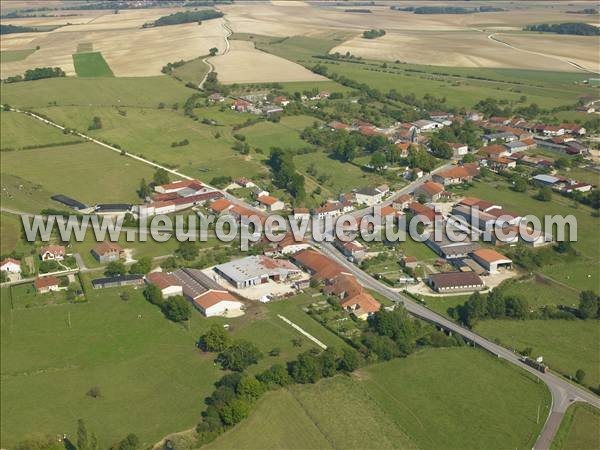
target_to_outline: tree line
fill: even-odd
[[[362,37],[366,39],[376,39],[376,38],[384,36],[386,34],[385,30],[381,29],[370,29],[372,30],[364,31]]]
[[[30,81],[47,78],[64,77],[67,75],[61,68],[57,67],[40,67],[42,68],[29,69],[25,71],[24,75],[19,75],[8,77],[3,81],[6,83],[11,83],[25,81]]]
[[[214,10],[198,10],[194,11],[187,11],[179,12],[161,17],[153,22],[142,26],[145,28],[150,27],[155,27],[189,23],[198,22],[199,24],[204,20],[208,20],[223,17],[224,13]]]
[[[545,24],[531,25],[524,28],[525,31],[544,32],[571,35],[594,36],[600,36],[600,28],[586,23],[559,23],[557,24]]]

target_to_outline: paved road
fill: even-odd
[[[430,310],[424,306],[401,294],[391,289],[382,283],[376,280],[345,259],[332,244],[322,242],[321,247],[322,252],[342,265],[360,281],[364,286],[377,292],[396,302],[401,303],[412,315],[441,326],[446,329],[459,334],[477,345],[519,367],[537,376],[547,385],[552,395],[552,404],[551,413],[535,445],[534,449],[548,449],[557,431],[565,411],[570,404],[576,401],[586,402],[600,409],[600,398],[594,394],[579,387],[558,376],[551,373],[541,373],[521,362],[518,355],[510,350],[492,342],[470,330],[465,328]]]

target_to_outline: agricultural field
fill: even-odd
[[[227,53],[211,58],[210,60],[219,76],[219,80],[225,84],[240,83],[253,83],[270,82],[318,81],[325,80],[322,76],[315,74],[302,66],[285,59],[256,50],[251,42],[233,40],[231,44],[231,48]]]
[[[543,355],[544,360],[551,369],[563,374],[573,376],[578,369],[583,369],[586,373],[585,385],[597,386],[600,381],[600,357],[597,351],[597,338],[600,331],[600,324],[594,320],[583,321],[579,320],[570,321],[566,320],[527,320],[523,321],[511,320],[486,320],[478,323],[475,328],[476,331],[492,340],[496,340],[504,345],[517,350],[521,350],[527,347],[532,347],[535,356]]]
[[[207,448],[255,448],[255,442],[264,443],[264,448],[277,448],[282,442],[304,447],[314,442],[321,442],[324,448],[496,448],[501,441],[504,448],[524,448],[533,444],[541,425],[535,423],[538,403],[546,412],[551,400],[544,386],[535,382],[533,378],[479,351],[467,348],[448,349],[429,349],[402,359],[363,368],[350,378],[341,376],[323,380],[315,385],[299,385],[267,394],[248,419],[210,444]],[[465,395],[458,386],[471,386],[470,395]],[[256,435],[256,424],[263,424],[260,436]],[[452,373],[453,377],[439,377],[439,373]]]
[[[78,77],[110,77],[115,76],[100,52],[90,52],[88,53],[77,53],[73,54],[73,61],[76,73]]]
[[[89,429],[95,432],[102,448],[132,432],[138,435],[144,446],[150,446],[168,433],[185,430],[194,426],[204,406],[203,400],[213,390],[213,383],[224,374],[213,362],[214,355],[199,353],[195,345],[197,339],[211,323],[229,323],[234,337],[248,339],[255,343],[265,355],[258,365],[251,368],[254,372],[293,359],[297,353],[311,349],[314,344],[259,304],[249,308],[246,315],[235,319],[205,318],[195,311],[189,324],[178,325],[166,320],[158,309],[143,298],[140,288],[110,288],[98,291],[91,288],[88,275],[83,279],[87,302],[82,304],[61,304],[39,308],[15,308],[10,305],[23,301],[20,289],[13,289],[12,298],[7,288],[2,290],[2,445],[10,446],[33,432],[74,434],[77,418],[84,418]],[[101,392],[100,398],[88,397],[85,392],[97,385]],[[274,348],[281,349],[277,357],[266,355]],[[128,299],[123,301],[119,295],[128,292]],[[302,346],[293,345],[292,340],[299,340]]]
[[[0,64],[5,63],[24,60],[30,55],[36,51],[35,49],[24,49],[22,50],[8,50],[0,52]]]
[[[0,114],[0,120],[2,124],[2,133],[0,136],[0,151],[15,150],[30,147],[36,147],[53,146],[59,144],[70,144],[76,142],[81,141],[81,138],[70,134],[65,134],[60,130],[54,127],[49,126],[35,119],[23,114],[12,112],[2,111]]]
[[[50,195],[63,194],[87,204],[134,202],[138,201],[136,191],[142,178],[151,179],[154,171],[151,167],[90,143],[78,144],[2,153],[2,205],[24,211],[38,213],[40,207],[55,208],[62,206],[50,199]]]
[[[68,75],[76,75],[76,69],[73,64],[72,54],[76,52],[79,43],[93,43],[94,51],[100,52],[116,76],[123,77],[160,75],[161,69],[166,63],[182,60],[190,60],[206,54],[211,47],[224,47],[225,30],[221,19],[205,21],[200,25],[192,23],[152,28],[142,28],[142,24],[155,20],[164,15],[172,13],[174,9],[153,9],[123,10],[115,15],[113,10],[94,11],[95,17],[88,17],[80,23],[64,26],[53,31],[21,34],[12,34],[3,39],[2,50],[22,50],[38,46],[41,48],[25,60],[2,63],[1,78],[11,75],[21,74],[27,69],[43,66],[61,67]],[[72,18],[64,18],[64,23]]]
[[[40,108],[50,106],[84,106],[88,107],[115,106],[157,107],[161,102],[167,105],[178,103],[182,105],[193,92],[174,79],[164,76],[159,77],[133,78],[103,78],[99,79],[77,78],[58,78],[3,85],[0,95],[1,102],[16,107],[28,109]]]
[[[551,450],[584,449],[589,449],[600,448],[600,435],[596,432],[600,427],[600,414],[598,410],[588,405],[580,404],[575,403],[568,408],[560,428],[551,446]]]

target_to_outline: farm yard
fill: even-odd
[[[298,448],[319,444],[326,448],[372,447],[383,448],[479,448],[498,447],[498,435],[507,448],[531,446],[541,425],[535,425],[537,404],[541,404],[546,411],[549,406],[549,394],[542,385],[536,383],[530,376],[516,370],[478,350],[459,348],[426,350],[402,359],[370,366],[349,377],[340,376],[323,380],[315,385],[300,385],[270,393],[262,399],[247,421],[215,440],[208,448],[232,449],[236,448],[279,448],[282,442],[290,442]],[[465,395],[458,386],[472,386],[471,395]],[[257,424],[262,424],[263,433],[255,434]],[[489,411],[493,418],[478,414],[482,410]],[[452,374],[452,377],[438,377],[440,372]],[[434,396],[437,402],[429,401]],[[454,415],[449,411],[460,411]]]

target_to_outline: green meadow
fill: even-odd
[[[575,403],[568,408],[557,433],[551,446],[551,450],[583,450],[600,448],[600,434],[598,431],[600,428],[600,412],[595,408],[586,404]]]
[[[0,114],[0,120],[2,124],[2,132],[0,135],[0,151],[13,150],[17,150],[24,147],[53,145],[81,141],[81,138],[70,134],[65,134],[60,130],[54,127],[46,125],[39,121],[24,114],[14,112],[2,111]]]
[[[113,77],[114,75],[112,71],[100,52],[91,52],[87,53],[76,53],[72,55],[73,59],[74,67],[78,77]]]
[[[3,63],[21,61],[25,59],[36,51],[36,49],[24,49],[22,50],[6,50],[0,52],[0,61]]]
[[[417,448],[428,449],[451,448],[531,448],[542,425],[536,423],[537,406],[547,415],[550,404],[550,396],[544,385],[538,383],[529,375],[481,351],[469,348],[426,349],[408,357],[365,367],[350,377],[341,376],[323,380],[314,385],[298,385],[266,394],[249,418],[206,447],[218,449],[277,448],[283,444],[287,448]]]

